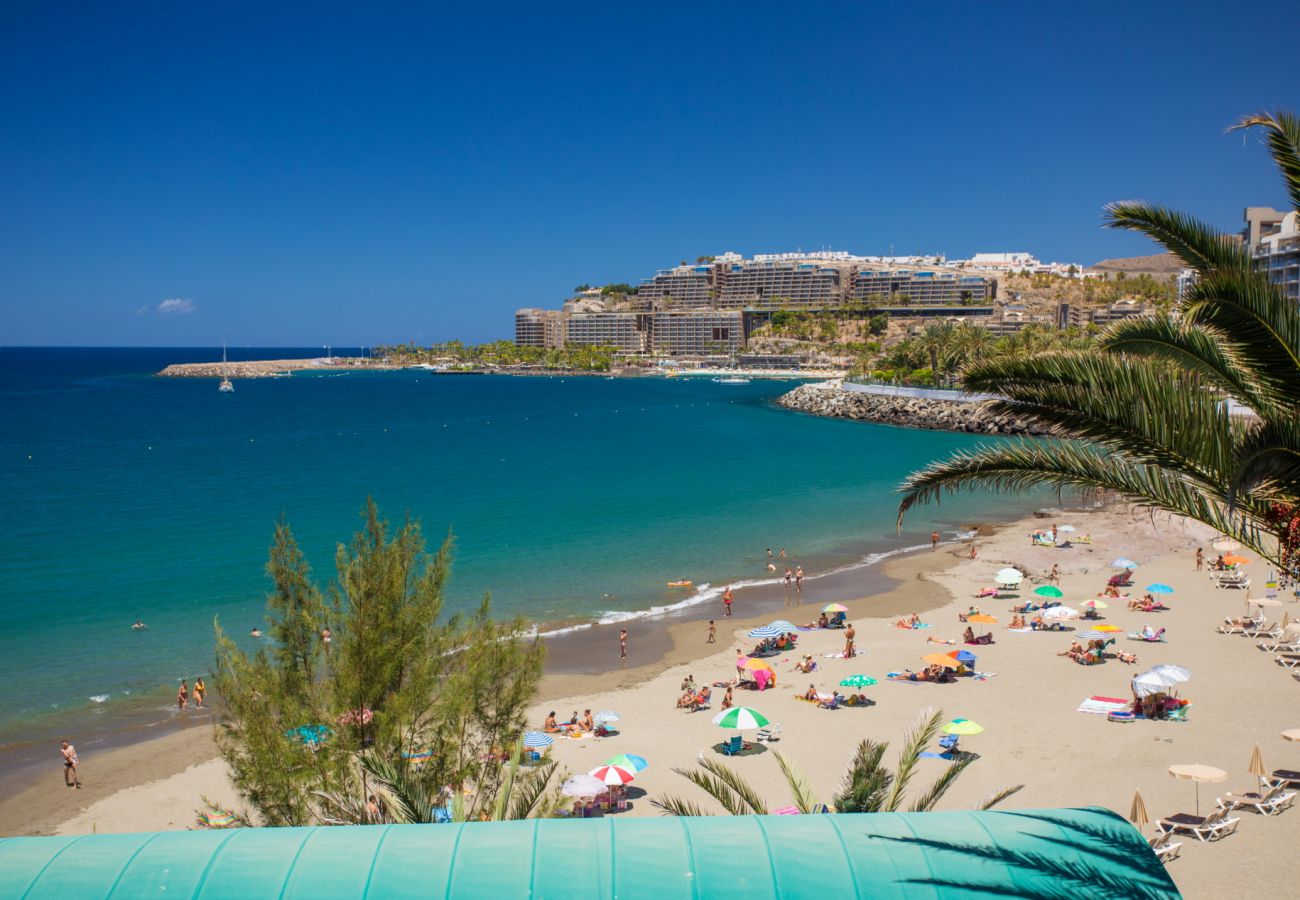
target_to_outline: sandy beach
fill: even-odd
[[[771,658],[780,686],[761,693],[736,691],[737,704],[751,706],[781,725],[782,740],[774,746],[803,769],[822,798],[829,800],[857,742],[866,737],[898,744],[907,728],[928,708],[979,722],[986,731],[963,739],[963,747],[980,755],[941,803],[941,808],[969,807],[998,787],[1024,784],[1005,808],[1102,805],[1127,815],[1134,791],[1140,789],[1152,818],[1194,810],[1195,786],[1167,775],[1172,763],[1203,763],[1228,771],[1227,782],[1200,786],[1202,813],[1224,792],[1254,789],[1247,767],[1253,745],[1259,743],[1267,768],[1300,768],[1300,745],[1284,742],[1278,732],[1300,725],[1294,698],[1300,686],[1249,638],[1216,634],[1215,625],[1243,610],[1246,596],[1262,596],[1265,571],[1259,562],[1252,567],[1253,591],[1215,589],[1206,572],[1194,572],[1193,551],[1213,538],[1202,526],[1122,508],[1060,516],[1093,540],[1068,550],[1031,546],[1027,532],[1052,522],[1027,518],[975,539],[980,558],[971,561],[965,542],[894,558],[883,566],[896,587],[846,604],[857,631],[858,659],[826,658],[844,645],[841,631],[803,632],[797,653]],[[672,770],[687,767],[729,733],[711,724],[722,691],[715,691],[713,712],[688,713],[674,707],[686,674],[703,684],[734,676],[734,650],[754,645],[743,633],[776,616],[769,614],[718,620],[717,644],[705,644],[706,625],[693,620],[670,625],[672,648],[655,663],[638,667],[635,629],[628,663],[620,669],[616,640],[607,648],[609,673],[548,675],[529,720],[538,726],[548,711],[616,710],[621,718],[617,737],[558,741],[551,753],[570,774],[587,770],[618,753],[639,753],[651,764],[637,777],[629,815],[659,815],[647,799],[672,794],[711,807],[711,800]],[[0,833],[78,833],[187,827],[202,796],[233,805],[236,795],[214,753],[208,728],[197,728],[82,760],[86,789],[66,791],[57,765],[0,805]],[[1175,588],[1165,613],[1129,612],[1120,601],[1104,611],[1104,622],[1135,632],[1145,624],[1167,628],[1167,644],[1120,641],[1114,648],[1138,654],[1135,667],[1112,660],[1086,667],[1056,655],[1071,643],[1069,632],[1019,633],[1008,630],[1010,600],[971,599],[1006,564],[1027,572],[1023,598],[1057,565],[1067,606],[1097,596],[1121,554],[1139,562],[1134,589],[1159,581]],[[1300,837],[1300,812],[1269,818],[1243,811],[1238,833],[1211,845],[1184,838],[1181,858],[1170,864],[1170,872],[1187,897],[1206,897],[1224,889],[1269,891],[1277,872],[1259,862],[1283,858]],[[1128,698],[1130,677],[1163,662],[1189,667],[1194,675],[1179,694],[1192,702],[1187,722],[1113,723],[1075,710],[1090,695]],[[922,668],[921,655],[958,648],[964,626],[956,619],[972,602],[999,618],[992,646],[970,647],[986,679],[962,678],[952,685],[887,681],[888,672]],[[865,691],[875,705],[828,711],[794,698],[812,683],[825,692],[858,672],[880,680]],[[791,802],[774,757],[768,751],[731,761],[776,809]],[[808,589],[801,604],[780,614],[797,623],[813,620],[824,600]],[[820,666],[810,677],[792,671],[801,654],[812,653]],[[894,619],[916,610],[929,628],[897,629]],[[931,758],[915,784],[925,786],[947,762]],[[1270,619],[1296,609],[1288,593]]]

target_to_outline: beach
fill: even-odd
[[[940,808],[970,807],[997,788],[1025,785],[1003,808],[1101,805],[1126,815],[1138,789],[1153,819],[1195,808],[1195,785],[1169,777],[1169,765],[1201,762],[1227,771],[1226,782],[1200,786],[1202,814],[1226,791],[1252,790],[1255,780],[1246,770],[1253,744],[1259,743],[1268,768],[1300,768],[1300,746],[1282,741],[1279,731],[1297,724],[1291,711],[1299,685],[1248,638],[1214,633],[1216,624],[1243,611],[1246,594],[1261,596],[1264,571],[1252,572],[1253,591],[1215,589],[1206,572],[1194,572],[1193,552],[1214,537],[1199,525],[1113,506],[1103,511],[1062,513],[1062,518],[1093,539],[1068,550],[1031,546],[1027,534],[1053,522],[1029,517],[975,539],[979,558],[971,561],[966,542],[891,558],[882,569],[896,584],[884,592],[847,602],[861,655],[852,661],[824,656],[843,647],[842,631],[803,631],[797,653],[772,658],[779,686],[760,693],[736,691],[736,699],[782,725],[777,749],[803,769],[820,798],[829,800],[858,741],[867,738],[898,745],[909,726],[929,708],[978,722],[986,731],[963,739],[963,748],[979,755],[940,804]],[[672,770],[689,767],[730,732],[710,724],[722,693],[715,689],[713,710],[690,713],[674,708],[686,674],[703,684],[734,676],[735,649],[752,647],[744,633],[773,615],[747,616],[740,594],[735,618],[718,618],[717,644],[708,645],[702,620],[671,625],[671,647],[661,659],[640,667],[634,624],[627,667],[620,667],[616,639],[606,649],[606,673],[547,675],[529,721],[539,727],[547,711],[616,710],[620,735],[602,739],[559,740],[550,752],[566,772],[582,772],[621,752],[643,754],[651,765],[636,778],[629,816],[660,814],[647,800],[673,794],[713,809],[711,800]],[[223,804],[240,805],[212,748],[210,727],[200,727],[96,756],[83,755],[84,790],[64,790],[57,765],[52,764],[26,789],[0,803],[0,829],[5,833],[78,833],[187,827],[203,796]],[[1112,604],[1103,621],[1131,632],[1148,623],[1167,629],[1168,643],[1117,642],[1140,657],[1136,667],[1112,660],[1084,667],[1058,655],[1072,640],[1067,632],[1020,633],[1007,630],[1009,601],[971,599],[999,568],[1011,564],[1038,580],[1056,563],[1067,606],[1098,595],[1120,554],[1139,561],[1134,590],[1156,581],[1173,586],[1169,611],[1143,614]],[[1208,896],[1224,888],[1269,891],[1275,876],[1258,862],[1282,857],[1300,837],[1300,819],[1294,811],[1270,818],[1242,811],[1238,833],[1209,845],[1184,837],[1181,858],[1170,864],[1170,873],[1188,897]],[[1129,698],[1131,677],[1161,662],[1185,665],[1194,673],[1180,694],[1191,701],[1188,721],[1117,723],[1075,710],[1090,695]],[[923,667],[920,656],[958,648],[963,628],[956,616],[974,602],[998,618],[992,646],[970,647],[985,678],[942,684],[892,682],[885,673]],[[863,691],[875,702],[871,707],[825,710],[794,698],[811,684],[825,692],[859,672],[880,680]],[[792,802],[771,751],[730,761],[775,809]],[[806,587],[802,604],[782,613],[796,623],[815,619],[823,600]],[[945,760],[927,759],[913,786],[913,795],[942,771]],[[812,653],[820,668],[809,677],[791,669],[801,654]],[[895,627],[894,620],[915,610],[929,627],[915,630]],[[1270,619],[1294,607],[1288,596]]]

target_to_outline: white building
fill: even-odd
[[[1257,242],[1249,247],[1257,269],[1266,273],[1273,284],[1278,285],[1287,298],[1300,302],[1300,213],[1292,211],[1262,228]],[[1252,210],[1247,209],[1248,230],[1252,224],[1250,214]]]

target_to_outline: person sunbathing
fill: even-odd
[[[683,693],[678,699],[676,705],[678,709],[689,708],[695,695],[689,690]]]
[[[803,696],[804,700],[815,702],[819,701],[819,696],[814,684],[810,684],[808,689]]]
[[[1026,621],[1023,615],[1017,613],[1013,618],[1011,622],[1007,627],[1013,629],[1026,627]]]
[[[1072,642],[1068,649],[1057,654],[1059,656],[1064,656],[1073,659],[1079,658],[1084,652],[1082,645],[1081,646],[1077,640]]]
[[[1138,662],[1136,654],[1123,651],[1118,651],[1115,657],[1121,662],[1132,665]]]
[[[1034,630],[1043,630],[1045,627],[1045,621],[1043,616],[1040,614],[1034,617],[1030,622],[1030,627]]]
[[[825,629],[829,627],[829,622],[827,614],[824,611],[820,616],[816,627],[820,629]]]
[[[819,707],[826,709],[837,709],[842,703],[842,698],[838,691],[834,691],[830,698],[824,699],[819,701]]]
[[[1101,596],[1108,598],[1120,598],[1120,593],[1117,587],[1113,585],[1107,585]]]
[[[544,723],[543,730],[547,733],[558,733],[560,730],[556,720],[556,715],[555,711],[551,711],[546,718]]]
[[[722,711],[730,708],[734,705],[732,687],[728,686],[721,703]]]

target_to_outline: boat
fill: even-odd
[[[233,384],[229,378],[227,372],[227,353],[224,341],[223,344],[222,378],[219,384],[219,392],[233,392],[234,388]]]
[[[747,384],[751,383],[751,379],[746,377],[738,376],[728,376],[730,377],[717,378],[713,379],[716,383],[727,384]]]
[[[680,580],[667,582],[667,587],[692,587],[693,582],[689,580]]]

